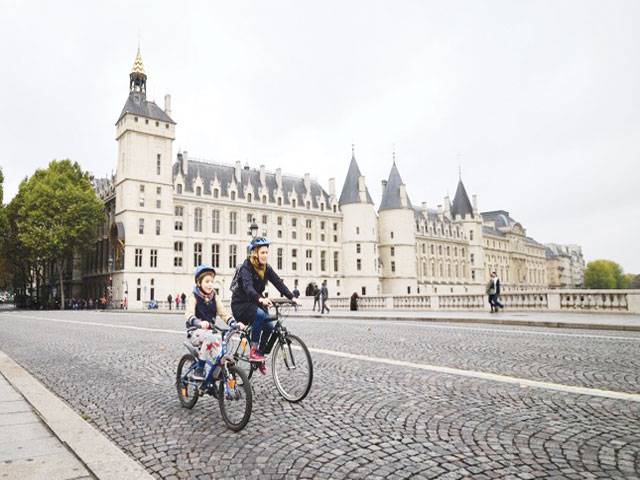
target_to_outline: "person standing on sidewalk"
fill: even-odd
[[[183,292],[180,297],[181,299],[181,303],[183,311],[184,310],[186,306],[186,294]]]
[[[328,293],[327,282],[325,279],[322,284],[322,287],[320,291],[322,309],[321,307],[321,314],[324,314],[326,309],[326,313],[330,313],[330,310],[327,305],[327,302],[329,294]]]
[[[172,309],[172,303],[173,299],[171,294],[169,294],[167,298],[167,302],[170,310]],[[177,309],[177,304],[176,307]]]
[[[495,270],[490,275],[490,279],[487,285],[487,289],[486,290],[489,297],[489,301],[491,308],[491,313],[498,312],[499,310],[504,308],[503,304],[500,303],[499,298],[501,286],[500,281]]]

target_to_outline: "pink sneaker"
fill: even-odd
[[[261,374],[266,376],[267,372],[266,364],[263,362],[258,365],[258,370]]]
[[[261,354],[258,352],[257,347],[252,346],[250,351],[249,360],[251,362],[263,362],[265,361],[265,357]]]

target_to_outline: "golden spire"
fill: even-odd
[[[135,58],[131,73],[135,73],[139,74],[146,75],[144,69],[143,63],[140,51],[140,48],[138,47],[136,58]]]

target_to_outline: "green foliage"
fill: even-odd
[[[590,289],[616,289],[625,288],[625,278],[621,266],[615,262],[608,260],[595,260],[587,264],[584,275],[584,287]]]
[[[35,255],[42,256],[50,260],[60,260],[91,244],[97,227],[103,221],[103,205],[95,194],[87,174],[82,171],[79,165],[68,160],[57,161],[53,160],[45,170],[39,170],[26,182],[23,201],[18,210],[18,223],[19,239],[24,246]]]
[[[640,289],[640,275],[636,274],[625,274],[625,279],[627,283],[625,288],[634,289]]]

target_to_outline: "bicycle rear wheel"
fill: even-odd
[[[228,368],[230,374],[228,378],[223,377],[219,383],[218,397],[221,414],[224,421],[228,428],[234,431],[238,431],[244,428],[247,424],[250,418],[252,410],[252,389],[246,374],[243,370],[234,365],[230,365]]]
[[[286,400],[293,403],[299,402],[305,398],[309,392],[312,384],[313,376],[313,367],[311,357],[308,349],[302,340],[298,337],[288,333],[284,340],[279,339],[272,352],[272,375],[277,389],[281,396]]]
[[[196,364],[198,360],[192,354],[185,354],[180,360],[177,368],[176,379],[176,387],[179,399],[183,407],[190,409],[194,407],[199,397],[198,383],[191,378]]]

